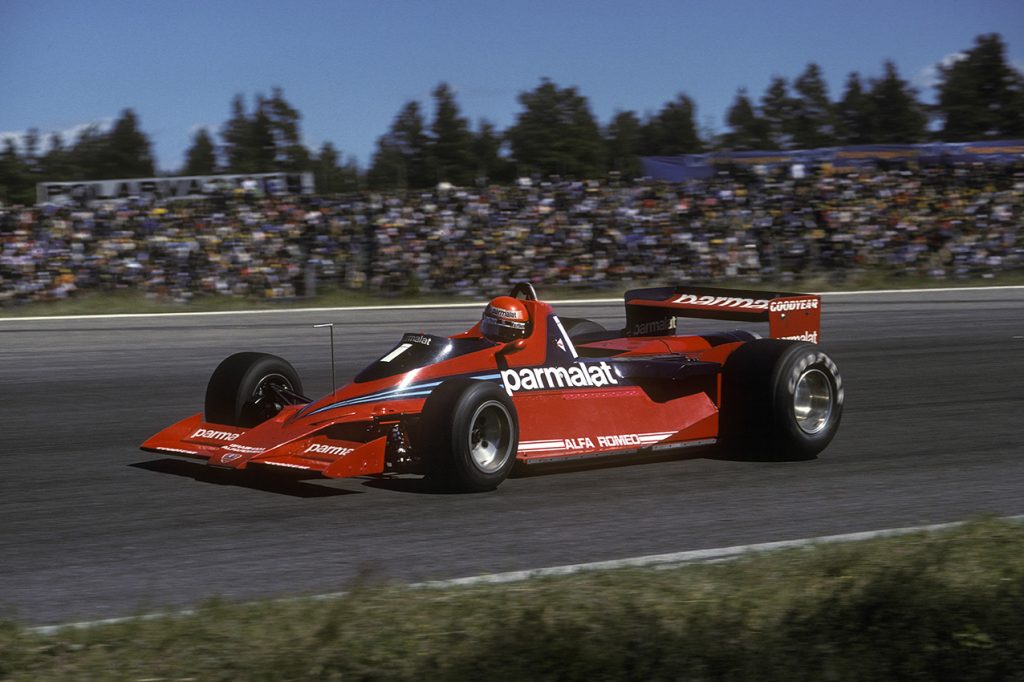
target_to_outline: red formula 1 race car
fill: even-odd
[[[204,458],[210,465],[229,468],[288,467],[333,478],[404,473],[423,474],[454,490],[479,491],[499,486],[517,462],[526,465],[703,446],[715,447],[740,458],[788,459],[813,457],[830,443],[838,428],[845,394],[836,364],[816,345],[820,334],[820,298],[812,295],[692,287],[637,289],[625,294],[626,324],[621,331],[607,331],[592,320],[559,318],[551,306],[537,299],[531,284],[518,284],[509,295],[493,299],[474,328],[449,337],[410,332],[347,385],[316,401],[303,397],[300,379],[290,363],[273,355],[249,352],[231,355],[216,368],[206,389],[205,410],[164,429],[141,445],[143,450]],[[743,331],[677,336],[678,316],[768,323],[770,339]]]

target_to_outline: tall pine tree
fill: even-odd
[[[182,174],[187,175],[209,175],[215,173],[217,169],[216,150],[212,139],[205,128],[200,128],[194,135],[192,144],[186,153],[186,162]]]
[[[434,117],[431,127],[430,164],[438,182],[447,182],[457,185],[466,185],[471,183],[475,174],[473,164],[472,137],[466,119],[462,117],[450,87],[442,82],[432,92],[435,104]]]
[[[517,116],[515,124],[506,132],[517,171],[521,175],[536,173],[578,178],[595,176],[603,170],[603,142],[598,125],[590,109],[589,102],[572,87],[561,88],[546,78],[532,91],[520,93],[518,99],[523,108]]]
[[[409,101],[403,107],[394,120],[389,131],[378,139],[377,148],[368,173],[368,180],[371,186],[377,188],[397,187],[402,189],[409,188],[424,188],[430,186],[432,179],[428,171],[428,140],[425,130],[425,123],[417,101]]]
[[[866,91],[857,72],[851,72],[848,77],[845,86],[844,94],[836,106],[836,116],[837,138],[839,142],[849,145],[862,145],[871,143],[874,138],[873,121],[874,117],[872,99]]]
[[[738,151],[751,150],[763,150],[772,147],[767,123],[758,113],[749,98],[745,88],[741,88],[737,93],[736,98],[727,113],[726,120],[729,130],[722,139],[722,143],[725,148]]]
[[[104,179],[124,177],[149,177],[155,175],[155,167],[148,137],[139,130],[137,117],[132,109],[125,109],[105,139],[102,151],[98,179]]]
[[[783,77],[774,76],[761,99],[761,115],[767,129],[768,149],[791,149],[793,140],[791,132],[794,115],[794,104],[793,99],[790,95],[787,82]]]
[[[910,144],[924,141],[927,134],[927,118],[913,88],[900,77],[894,62],[885,61],[883,77],[873,82],[870,92],[871,106],[873,114],[872,131],[872,142],[892,144]]]
[[[835,142],[835,128],[833,107],[829,99],[827,85],[818,65],[811,62],[793,84],[795,95],[792,101],[793,111],[789,126],[793,146],[802,149],[809,149],[832,146]]]
[[[1024,76],[1010,65],[1006,57],[1006,48],[999,34],[989,34],[976,37],[974,47],[949,64],[939,66],[938,111],[943,120],[942,139],[949,141],[963,141],[987,139],[1014,138],[1024,136]]]
[[[274,87],[270,98],[261,102],[261,108],[266,116],[274,146],[274,158],[272,170],[294,172],[306,169],[310,164],[310,153],[302,143],[300,124],[301,114],[285,99],[282,88]]]
[[[251,146],[251,123],[247,113],[244,98],[239,94],[232,99],[231,106],[231,116],[222,126],[220,134],[222,139],[224,157],[228,171],[234,173],[245,173],[254,172],[254,161]]]
[[[513,179],[512,167],[502,155],[503,138],[492,122],[482,118],[477,125],[477,130],[472,136],[471,148],[472,158],[477,180],[484,183],[507,182]]]
[[[675,100],[666,103],[652,121],[654,127],[653,135],[659,155],[673,155],[703,152],[703,144],[697,131],[696,118],[696,107],[692,99],[687,95],[680,93]]]
[[[619,173],[626,178],[638,176],[641,171],[640,158],[642,139],[642,125],[636,114],[631,111],[617,111],[613,117],[605,132],[607,148],[606,156],[608,160],[609,169]]]

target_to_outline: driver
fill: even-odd
[[[483,313],[480,330],[484,337],[495,342],[505,343],[526,337],[528,333],[529,315],[526,307],[522,301],[509,296],[499,296],[490,302]]]

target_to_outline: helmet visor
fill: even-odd
[[[481,333],[487,338],[494,341],[503,342],[509,342],[526,336],[526,323],[522,322],[485,316],[481,323]]]

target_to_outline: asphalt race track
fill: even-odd
[[[207,376],[222,358],[237,350],[263,350],[290,358],[304,378],[307,394],[319,396],[330,389],[328,332],[312,323],[336,322],[339,381],[345,380],[396,342],[403,330],[451,333],[470,326],[480,308],[49,320],[0,320],[0,614],[37,624],[103,618],[189,605],[214,595],[243,599],[344,590],[355,579],[416,581],[449,578],[645,555],[959,520],[980,514],[1024,514],[1024,287],[1012,289],[825,297],[823,343],[843,372],[847,399],[843,422],[835,442],[814,462],[763,463],[717,460],[689,453],[674,459],[621,466],[599,466],[510,479],[492,494],[452,495],[430,493],[415,480],[259,480],[137,450],[138,443],[165,425],[201,409]],[[588,316],[613,328],[621,324],[622,304],[559,306],[562,316]],[[730,323],[699,322],[701,329],[731,327]]]

